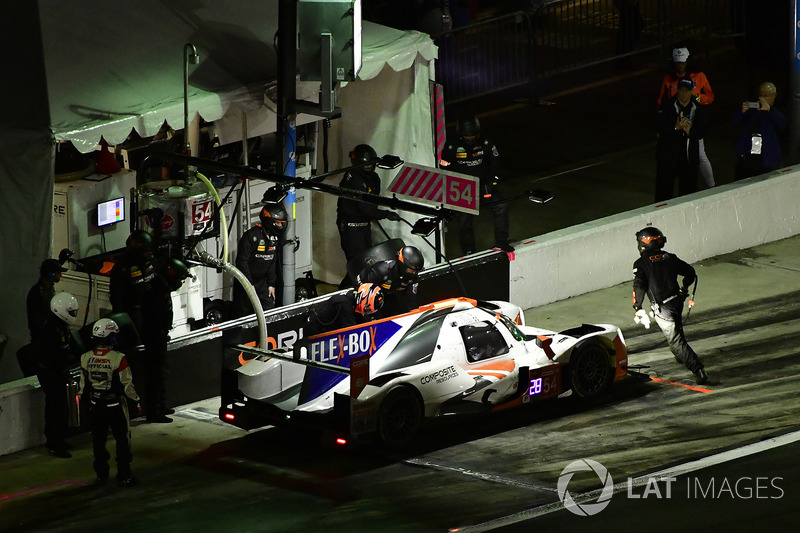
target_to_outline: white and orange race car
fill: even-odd
[[[425,420],[449,414],[489,412],[562,395],[568,391],[583,398],[596,396],[627,375],[627,350],[621,331],[615,325],[587,324],[559,332],[524,325],[523,311],[509,302],[480,302],[461,297],[423,306],[409,313],[304,339],[294,346],[293,355],[236,346],[255,358],[224,375],[220,419],[247,429],[289,420],[339,413],[331,419],[346,422],[346,432],[351,438],[375,433],[386,443],[397,448],[410,441]]]

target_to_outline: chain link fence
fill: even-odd
[[[546,77],[653,50],[663,51],[676,44],[690,41],[708,47],[713,41],[745,35],[744,0],[557,0],[534,2],[530,9],[481,21],[433,36],[440,49],[437,65],[437,81],[443,84],[448,104],[516,87],[526,87],[531,97],[536,98],[537,81]]]

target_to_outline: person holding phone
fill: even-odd
[[[740,131],[736,146],[738,157],[735,175],[736,180],[763,174],[780,167],[783,160],[779,134],[785,130],[787,126],[786,118],[774,105],[777,94],[776,86],[770,82],[764,82],[758,87],[758,101],[746,101],[742,102],[741,110],[737,110],[734,116],[734,122],[739,126]]]

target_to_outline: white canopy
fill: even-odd
[[[141,136],[153,136],[165,121],[176,129],[183,128],[183,56],[185,43],[195,44],[201,61],[189,67],[189,119],[198,113],[207,121],[217,121],[229,111],[245,110],[248,115],[248,136],[275,130],[274,114],[264,103],[264,90],[275,78],[277,58],[272,42],[278,26],[278,0],[138,0],[132,3],[94,0],[36,0],[32,2],[5,2],[0,9],[0,19],[16,30],[0,35],[8,53],[9,76],[0,122],[0,179],[5,194],[0,195],[0,276],[6,283],[0,284],[0,331],[10,338],[0,362],[0,383],[20,376],[13,352],[27,341],[25,295],[36,280],[40,262],[54,252],[51,248],[54,150],[51,137],[72,141],[81,152],[94,151],[102,136],[111,144],[121,143],[134,128]],[[362,69],[358,78],[370,81],[351,83],[341,91],[342,116],[330,129],[331,168],[341,168],[348,150],[357,143],[369,142],[381,153],[393,153],[420,164],[433,165],[428,85],[437,51],[429,36],[416,32],[404,32],[364,22],[362,34]],[[315,235],[315,243],[329,256],[339,260],[338,237]],[[315,208],[326,220],[335,209],[335,199],[325,198]],[[299,97],[311,100],[317,89],[305,84],[297,90]],[[331,265],[330,272],[343,272],[343,265]],[[332,224],[318,224],[314,227],[331,230]],[[388,230],[402,235],[400,227]]]
[[[85,0],[40,0],[41,25],[52,132],[57,140],[70,141],[82,152],[94,151],[102,135],[110,145],[122,143],[133,129],[143,137],[155,135],[165,121],[175,129],[183,129],[183,89],[184,45],[190,42],[198,49],[200,64],[189,66],[189,120],[198,112],[206,121],[218,120],[233,105],[255,108],[262,107],[266,85],[275,79],[277,58],[272,42],[278,28],[278,0],[221,1],[201,0],[183,1],[139,0],[134,3]],[[410,68],[418,54],[428,61],[436,57],[436,47],[426,34],[402,31],[363,22],[363,63],[359,79],[374,79],[387,64],[396,71]],[[316,97],[317,83],[301,92]]]

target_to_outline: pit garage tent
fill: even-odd
[[[133,129],[142,136],[153,136],[165,121],[175,129],[183,129],[183,78],[184,44],[193,43],[200,54],[200,64],[190,66],[189,89],[190,120],[198,115],[207,121],[218,121],[227,138],[221,138],[223,144],[241,138],[242,113],[246,113],[248,138],[275,131],[274,105],[265,96],[265,89],[275,81],[277,58],[273,43],[278,27],[278,0],[139,0],[135,2],[112,2],[97,0],[40,0],[29,2],[6,2],[0,10],[0,40],[6,53],[0,129],[0,280],[0,332],[10,337],[4,353],[0,354],[0,383],[21,377],[14,354],[28,339],[25,308],[26,291],[37,281],[39,263],[59,250],[51,250],[54,141],[70,141],[82,152],[95,150],[102,136],[111,146],[123,141]],[[435,163],[431,130],[429,88],[437,50],[428,36],[418,32],[404,32],[363,22],[363,64],[358,80],[342,87],[338,103],[343,117],[332,122],[329,140],[330,169],[346,167],[348,151],[358,143],[371,143],[380,154],[391,153],[411,162],[431,166]],[[336,199],[315,194],[314,255],[328,262],[314,265],[317,278],[333,280],[344,273],[344,260],[334,228]],[[299,83],[297,97],[316,101],[317,84]],[[386,228],[396,236],[403,236],[400,224]],[[314,117],[300,115],[298,123],[313,121]],[[384,188],[392,175],[383,174]],[[341,176],[329,178],[336,185]]]

